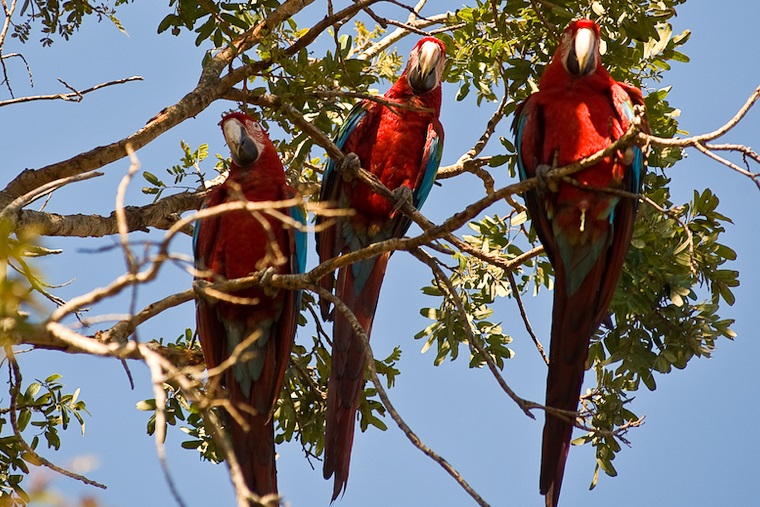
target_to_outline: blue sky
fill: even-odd
[[[755,219],[760,208],[756,187],[743,177],[693,151],[670,172],[675,203],[690,200],[693,189],[709,187],[722,198],[719,210],[735,219],[722,240],[737,251],[739,258],[731,267],[742,272],[735,307],[723,309],[722,316],[736,319],[736,341],[720,340],[712,360],[694,360],[686,370],[657,376],[658,390],[637,392],[634,411],[646,417],[646,424],[629,435],[633,445],[616,458],[617,478],[602,477],[594,492],[587,491],[595,463],[591,447],[572,448],[562,491],[562,505],[636,506],[749,505],[755,498],[749,487],[756,479],[760,439],[753,427],[760,416],[752,373],[760,348],[755,331],[758,320],[751,289],[760,286],[760,273],[750,255],[757,246]],[[187,36],[155,35],[155,27],[169,9],[163,4],[123,6],[119,16],[130,36],[124,36],[108,23],[88,24],[69,42],[58,41],[51,48],[6,46],[5,51],[23,51],[33,69],[35,86],[30,90],[20,63],[8,63],[16,96],[63,91],[54,78],[60,77],[78,88],[131,75],[143,75],[146,80],[89,94],[82,103],[40,102],[2,108],[5,182],[23,168],[37,168],[131,134],[164,107],[178,101],[197,81],[202,53]],[[407,255],[400,252],[391,260],[372,336],[376,355],[383,358],[398,344],[404,349],[397,386],[390,393],[399,412],[426,443],[443,455],[492,506],[544,504],[537,488],[542,417],[531,421],[503,395],[486,371],[468,369],[465,360],[433,367],[433,354],[418,354],[422,344],[411,337],[427,324],[416,309],[432,303],[417,290],[432,278]],[[91,412],[84,438],[75,427],[64,436],[62,452],[45,455],[65,467],[78,457],[95,455],[98,465],[87,474],[110,487],[103,493],[54,475],[52,486],[72,498],[94,493],[106,506],[171,505],[171,496],[158,466],[152,439],[145,434],[146,414],[134,410],[135,402],[151,396],[147,369],[132,364],[138,387],[132,392],[118,361],[35,351],[22,357],[26,382],[58,371],[71,390],[79,386]],[[728,10],[706,0],[692,0],[678,10],[674,31],[690,28],[694,32],[684,51],[693,61],[674,65],[661,86],[673,86],[669,102],[682,110],[681,128],[695,134],[713,130],[732,117],[760,81],[754,38],[760,5],[751,0],[735,0]],[[389,419],[387,432],[372,430],[356,436],[348,490],[337,506],[471,505],[469,498],[438,466],[415,449]],[[109,238],[90,241],[50,238],[43,243],[66,250],[62,257],[41,263],[50,283],[76,279],[59,293],[68,298],[109,282],[124,267],[120,254],[88,253],[80,249],[113,244]],[[168,437],[169,466],[188,506],[233,505],[233,492],[224,467],[200,462],[196,454],[178,447],[184,435],[175,430]],[[226,153],[217,124],[222,111],[234,106],[220,101],[137,153],[143,169],[159,174],[180,158],[180,139],[194,146],[208,141],[211,153]],[[509,300],[496,305],[501,319],[514,337],[515,358],[504,369],[505,379],[522,397],[542,401],[546,373]],[[332,485],[321,478],[321,462],[312,470],[297,445],[280,446],[278,466],[281,491],[291,506],[328,505]],[[110,213],[117,183],[129,166],[124,160],[106,167],[106,176],[57,192],[49,208],[60,213]],[[471,121],[473,105],[454,103],[455,87],[448,86],[442,116],[447,138],[442,164],[452,164],[474,141],[495,105],[485,105]],[[478,193],[478,181],[466,176],[434,188],[423,210],[432,221],[441,221],[466,202],[468,188]],[[189,303],[140,330],[140,338],[175,337],[195,323]],[[142,305],[190,286],[190,276],[170,266],[157,282],[139,290],[138,299]],[[535,329],[548,342],[550,295],[525,301]],[[753,145],[760,127],[760,115],[755,110],[723,140]],[[126,311],[127,298],[96,308],[103,313]],[[130,204],[146,203],[136,181],[129,195]],[[174,243],[174,250],[190,254],[189,239]],[[322,2],[315,2],[306,13],[322,17]],[[411,37],[399,46],[405,55],[414,41]],[[460,2],[444,1],[439,4],[455,9]],[[505,121],[497,134],[509,136]],[[38,476],[52,476],[48,471],[34,470]]]

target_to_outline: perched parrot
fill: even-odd
[[[230,294],[235,298],[245,298],[239,303],[205,297],[197,298],[197,329],[207,368],[216,368],[245,340],[252,341],[234,364],[223,373],[221,384],[227,391],[229,400],[249,427],[247,431],[230,416],[231,442],[250,490],[259,495],[277,493],[273,423],[272,416],[292,349],[300,307],[300,292],[281,290],[273,292],[256,286]],[[306,234],[265,213],[255,215],[247,210],[238,210],[202,219],[195,229],[194,242],[195,264],[200,276],[213,281],[239,278],[271,266],[280,274],[302,273],[305,267]],[[228,177],[224,183],[209,190],[203,206],[207,208],[244,199],[251,202],[287,200],[295,196],[295,190],[287,184],[282,164],[274,146],[258,122],[241,112],[225,115],[220,124],[232,158]],[[301,207],[281,211],[301,223],[306,221]]]
[[[546,406],[573,412],[577,410],[590,340],[604,318],[620,275],[631,238],[638,199],[595,190],[608,188],[638,194],[645,169],[644,154],[638,146],[630,146],[573,175],[576,181],[588,189],[561,182],[526,192],[525,199],[535,229],[555,272],[555,281],[546,400]],[[604,149],[624,134],[634,118],[634,105],[644,105],[641,90],[612,79],[601,63],[599,27],[591,20],[581,19],[572,22],[564,31],[558,48],[539,81],[539,91],[531,95],[517,110],[514,124],[520,179],[544,175],[549,168],[565,166]],[[546,505],[556,507],[574,425],[547,412],[544,427],[540,487],[541,494],[546,495]]]
[[[362,100],[353,108],[334,141],[345,154],[355,153],[362,168],[372,172],[395,194],[400,202],[409,198],[416,208],[420,208],[430,192],[441,158],[444,134],[439,118],[442,99],[441,86],[445,57],[445,45],[435,37],[424,37],[413,48],[404,72],[382,98],[400,106],[391,108],[374,101]],[[328,387],[325,446],[324,478],[334,477],[333,502],[346,486],[358,403],[364,380],[365,350],[361,339],[355,335],[349,322],[340,311],[331,311],[329,301],[321,300],[321,309],[324,320],[334,319],[332,363]],[[356,212],[318,233],[315,239],[321,263],[342,254],[359,250],[375,242],[404,236],[410,224],[409,219],[394,209],[394,203],[376,194],[361,182],[344,180],[338,168],[330,160],[322,182],[320,200],[341,208],[351,208]],[[390,252],[340,269],[336,280],[334,273],[321,279],[322,287],[335,293],[354,314],[369,337]],[[327,218],[318,218],[318,227],[326,225]]]

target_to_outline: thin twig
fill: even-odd
[[[696,149],[712,159],[751,179],[760,191],[760,175],[753,173],[742,168],[728,160],[715,154],[703,144],[698,142],[693,145]]]
[[[426,445],[421,440],[411,429],[401,417],[391,402],[378,376],[374,363],[374,356],[366,332],[351,311],[342,300],[318,285],[311,285],[308,289],[319,294],[320,298],[328,299],[337,310],[341,312],[352,326],[355,335],[361,339],[365,350],[365,365],[369,373],[370,379],[382,402],[391,417],[401,430],[414,446],[441,466],[481,507],[488,507],[488,505],[480,496],[464,479],[458,471],[441,456]]]
[[[517,303],[522,318],[527,331],[534,343],[545,364],[549,365],[549,360],[542,345],[538,339],[531,325],[526,311],[513,272],[506,273],[507,274],[514,298]]]
[[[60,100],[76,102],[80,102],[86,94],[93,92],[106,87],[123,84],[132,81],[142,81],[144,77],[138,76],[131,77],[115,80],[99,84],[83,90],[75,90],[63,81],[59,79],[62,84],[73,91],[69,93],[65,93],[31,96],[21,97],[0,101],[0,107],[14,104],[46,100]]]
[[[160,356],[156,355],[147,355],[144,360],[150,371],[156,408],[155,413],[155,444],[157,456],[166,482],[173,497],[180,507],[185,507],[186,504],[182,498],[170,471],[167,463],[165,450],[166,428],[166,393],[163,387],[165,380],[159,361]]]
[[[706,141],[711,141],[725,134],[739,123],[749,111],[760,97],[760,84],[753,92],[736,114],[726,123],[714,131],[707,133],[682,139],[675,138],[671,139],[648,135],[646,137],[652,144],[660,146],[681,147],[695,146],[698,143],[703,143]]]
[[[473,330],[471,322],[463,303],[450,280],[436,263],[434,259],[422,250],[418,248],[409,252],[432,270],[440,288],[454,304],[466,335],[469,346],[480,354],[500,387],[523,411],[531,420],[536,418],[529,410],[542,407],[538,404],[526,400],[516,394],[509,386],[500,374],[498,367]]]

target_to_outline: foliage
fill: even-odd
[[[129,0],[115,0],[111,6],[106,2],[94,5],[86,0],[71,0],[63,2],[56,0],[24,0],[20,12],[23,21],[13,24],[12,37],[18,38],[22,42],[27,42],[36,23],[41,25],[40,31],[44,37],[40,40],[43,46],[51,46],[54,41],[53,37],[57,35],[67,40],[78,30],[84,21],[85,17],[94,15],[98,20],[108,19],[121,31],[126,33],[121,23],[115,15],[116,7],[128,3]]]
[[[83,435],[85,430],[83,413],[87,413],[85,402],[79,399],[80,390],[78,388],[71,394],[63,394],[64,385],[59,382],[61,376],[53,373],[44,380],[30,383],[22,393],[20,386],[12,387],[11,395],[14,399],[14,406],[0,414],[0,497],[0,505],[26,505],[31,499],[21,484],[24,476],[29,473],[29,464],[38,466],[42,463],[36,452],[41,441],[45,442],[48,449],[59,450],[61,446],[60,430],[66,430],[71,422],[72,417],[79,423]],[[26,442],[30,435],[32,440]]]
[[[192,150],[190,146],[182,140],[180,144],[183,152],[183,156],[178,164],[166,169],[166,171],[174,180],[174,184],[173,188],[188,190],[194,190],[190,187],[183,187],[177,186],[189,175],[187,170],[195,170],[200,176],[202,182],[204,177],[200,172],[200,163],[208,157],[208,144],[201,144],[196,150]],[[143,171],[143,177],[150,186],[142,188],[142,193],[155,196],[153,203],[158,201],[163,193],[168,187],[166,183],[155,175],[147,171]],[[217,155],[218,161],[216,168],[219,173],[227,170],[228,162]]]

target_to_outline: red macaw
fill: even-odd
[[[353,108],[335,140],[336,145],[345,153],[355,153],[362,167],[374,174],[401,199],[410,195],[415,208],[420,208],[431,190],[441,158],[444,134],[439,118],[442,99],[441,86],[446,47],[439,39],[424,36],[413,48],[404,72],[382,98],[387,102],[398,103],[399,107],[390,108],[370,100],[362,100]],[[358,403],[364,380],[365,350],[362,342],[341,312],[331,312],[329,301],[321,300],[322,317],[327,320],[334,318],[332,362],[328,388],[324,473],[326,480],[334,475],[333,502],[346,486]],[[353,208],[354,216],[342,219],[317,234],[317,248],[321,262],[365,247],[372,243],[404,235],[410,224],[409,219],[394,210],[394,204],[357,181],[346,182],[330,160],[322,182],[320,200],[344,208]],[[351,310],[369,336],[390,252],[340,269],[336,280],[332,273],[320,281],[324,288],[335,293]],[[317,218],[318,226],[327,219]]]
[[[590,339],[604,318],[621,272],[630,241],[638,203],[637,199],[594,190],[608,188],[638,193],[645,170],[644,155],[638,146],[630,146],[571,176],[578,182],[591,188],[585,189],[563,182],[526,193],[525,200],[536,231],[554,268],[555,280],[550,352],[545,406],[573,412],[577,410]],[[541,175],[552,167],[565,166],[604,149],[625,133],[634,118],[634,104],[643,105],[641,90],[624,83],[616,82],[602,66],[600,51],[600,29],[592,20],[582,19],[572,22],[564,31],[558,48],[539,81],[539,91],[531,95],[517,111],[514,126],[521,180]],[[540,488],[548,507],[557,505],[573,427],[571,423],[547,412],[544,428]]]
[[[256,286],[236,292],[231,296],[248,299],[243,304],[203,297],[197,299],[197,329],[207,368],[217,368],[244,340],[252,341],[236,362],[224,372],[221,383],[227,390],[229,399],[249,427],[247,431],[230,416],[231,441],[249,489],[259,495],[277,493],[274,441],[273,414],[291,352],[300,310],[300,292],[280,290],[273,293]],[[273,267],[277,273],[300,273],[305,270],[306,234],[286,225],[279,219],[263,212],[258,216],[242,209],[203,219],[195,228],[194,241],[196,268],[204,279],[219,280],[240,278],[267,267]],[[225,116],[220,124],[232,158],[228,177],[224,183],[211,189],[204,202],[204,209],[243,199],[251,202],[287,200],[295,196],[295,190],[286,183],[283,166],[273,144],[259,123],[243,113],[232,113]],[[306,220],[300,207],[294,207],[283,211],[302,223]]]

